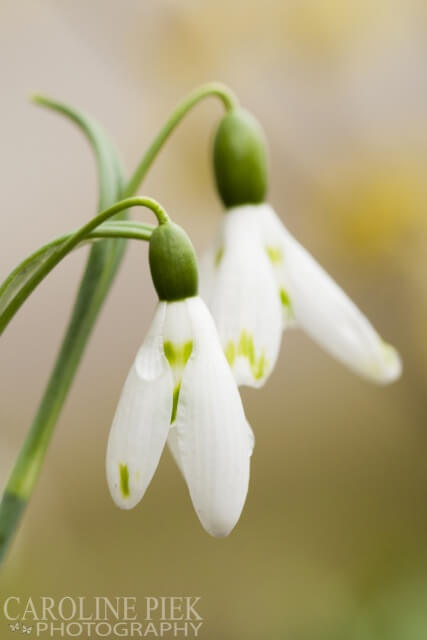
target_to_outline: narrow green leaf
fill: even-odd
[[[104,210],[121,197],[120,191],[122,186],[122,172],[121,163],[117,153],[105,132],[98,122],[79,111],[65,104],[41,95],[34,95],[32,99],[34,103],[48,108],[66,117],[79,127],[86,137],[95,155],[97,167],[99,184],[98,201],[98,211]]]

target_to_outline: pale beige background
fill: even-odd
[[[202,595],[203,638],[372,639],[417,640],[427,634],[425,597],[427,548],[426,305],[427,12],[423,1],[226,1],[0,0],[0,141],[1,279],[34,248],[92,217],[96,204],[96,178],[93,160],[83,137],[61,118],[29,104],[27,96],[36,90],[73,104],[97,117],[112,134],[130,171],[174,104],[197,84],[213,79],[228,83],[264,124],[270,143],[271,171],[270,200],[288,226],[349,292],[383,334],[401,350],[405,367],[404,379],[391,388],[375,388],[352,376],[297,331],[285,334],[279,365],[265,389],[243,391],[247,414],[257,438],[249,497],[241,522],[227,541],[211,540],[198,524],[183,483],[167,454],[141,506],[128,514],[113,508],[104,479],[104,454],[109,425],[126,371],[150,321],[155,301],[148,276],[146,246],[131,245],[84,359],[47,458],[45,469],[2,579],[2,594],[43,595]],[[34,413],[64,328],[85,257],[85,249],[69,257],[42,285],[20,311],[0,342],[1,436],[0,479],[4,481]],[[208,242],[222,213],[214,191],[209,160],[210,140],[222,108],[212,100],[200,106],[179,129],[149,175],[142,191],[159,199],[191,234],[198,251]]]

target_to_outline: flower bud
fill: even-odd
[[[215,175],[217,187],[222,200],[227,208],[248,204],[257,204],[264,201],[267,189],[267,161],[266,142],[263,130],[257,120],[248,112],[239,108],[230,112],[222,119],[215,137],[213,155]]]
[[[197,295],[198,287],[198,271],[195,251],[189,238],[183,229],[173,222],[161,223],[153,232],[149,244],[149,261],[153,284],[161,301],[176,301]]]

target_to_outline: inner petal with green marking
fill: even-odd
[[[171,415],[171,424],[175,421],[177,413],[179,397],[182,375],[186,364],[193,350],[193,342],[191,340],[181,344],[176,344],[170,341],[165,341],[163,344],[164,353],[171,367],[174,379],[175,385],[173,392],[173,403]]]
[[[188,341],[180,345],[175,344],[170,341],[165,341],[163,345],[165,355],[172,369],[180,368],[184,368],[187,361],[191,354],[193,347],[193,341]]]
[[[237,357],[242,357],[247,359],[253,376],[255,380],[260,380],[266,375],[268,367],[268,361],[265,354],[265,349],[263,348],[257,353],[253,337],[249,332],[242,330],[239,340],[236,345],[231,339],[225,347],[224,352],[230,366],[233,367]]]

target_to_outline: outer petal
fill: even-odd
[[[167,442],[169,449],[173,458],[179,469],[184,477],[184,471],[179,447],[178,434],[177,430],[174,425],[169,430]],[[247,422],[247,435],[248,441],[249,455],[252,455],[255,443],[255,437],[252,429]]]
[[[259,233],[263,240],[263,245],[271,265],[276,283],[278,293],[282,308],[283,320],[283,328],[295,326],[296,322],[291,303],[289,288],[289,279],[286,267],[285,256],[285,244],[283,236],[283,224],[269,204],[264,203],[258,206],[259,213],[258,217]]]
[[[205,301],[209,307],[214,294],[219,265],[221,264],[224,252],[224,222],[223,220],[212,242],[205,250],[199,260],[199,291],[200,295]]]
[[[171,453],[174,460],[183,476],[184,472],[180,455],[179,447],[177,430],[175,425],[170,428],[167,441],[169,449]]]
[[[344,292],[315,260],[291,235],[283,226],[282,237],[291,304],[298,324],[302,326],[312,338],[339,360],[361,375],[378,383],[384,384],[394,381],[401,374],[401,360],[396,350],[384,342],[367,319]]]
[[[202,300],[197,297],[187,300],[193,331],[194,347],[183,374],[175,428],[177,456],[189,488],[192,501],[203,527],[213,536],[222,537],[228,535],[239,519],[248,491],[250,457],[252,449],[251,432],[245,417],[239,393],[231,371],[223,354],[212,318]]]
[[[111,429],[108,443],[106,465],[108,483],[112,497],[117,506],[126,509],[132,508],[141,500],[157,467],[169,430],[172,407],[173,389],[173,376],[163,351],[162,326],[164,322],[166,303],[160,303],[151,328],[140,350],[130,371],[122,392]]]
[[[274,366],[280,348],[282,321],[282,314],[279,294],[259,230],[259,206],[244,206],[230,210],[225,216],[223,225],[222,246],[209,253],[203,261],[205,266],[202,272],[202,292],[205,296],[215,321],[223,348],[238,384],[259,387],[264,383]],[[211,265],[210,271],[206,264],[210,259]],[[215,272],[212,278],[212,268]]]

